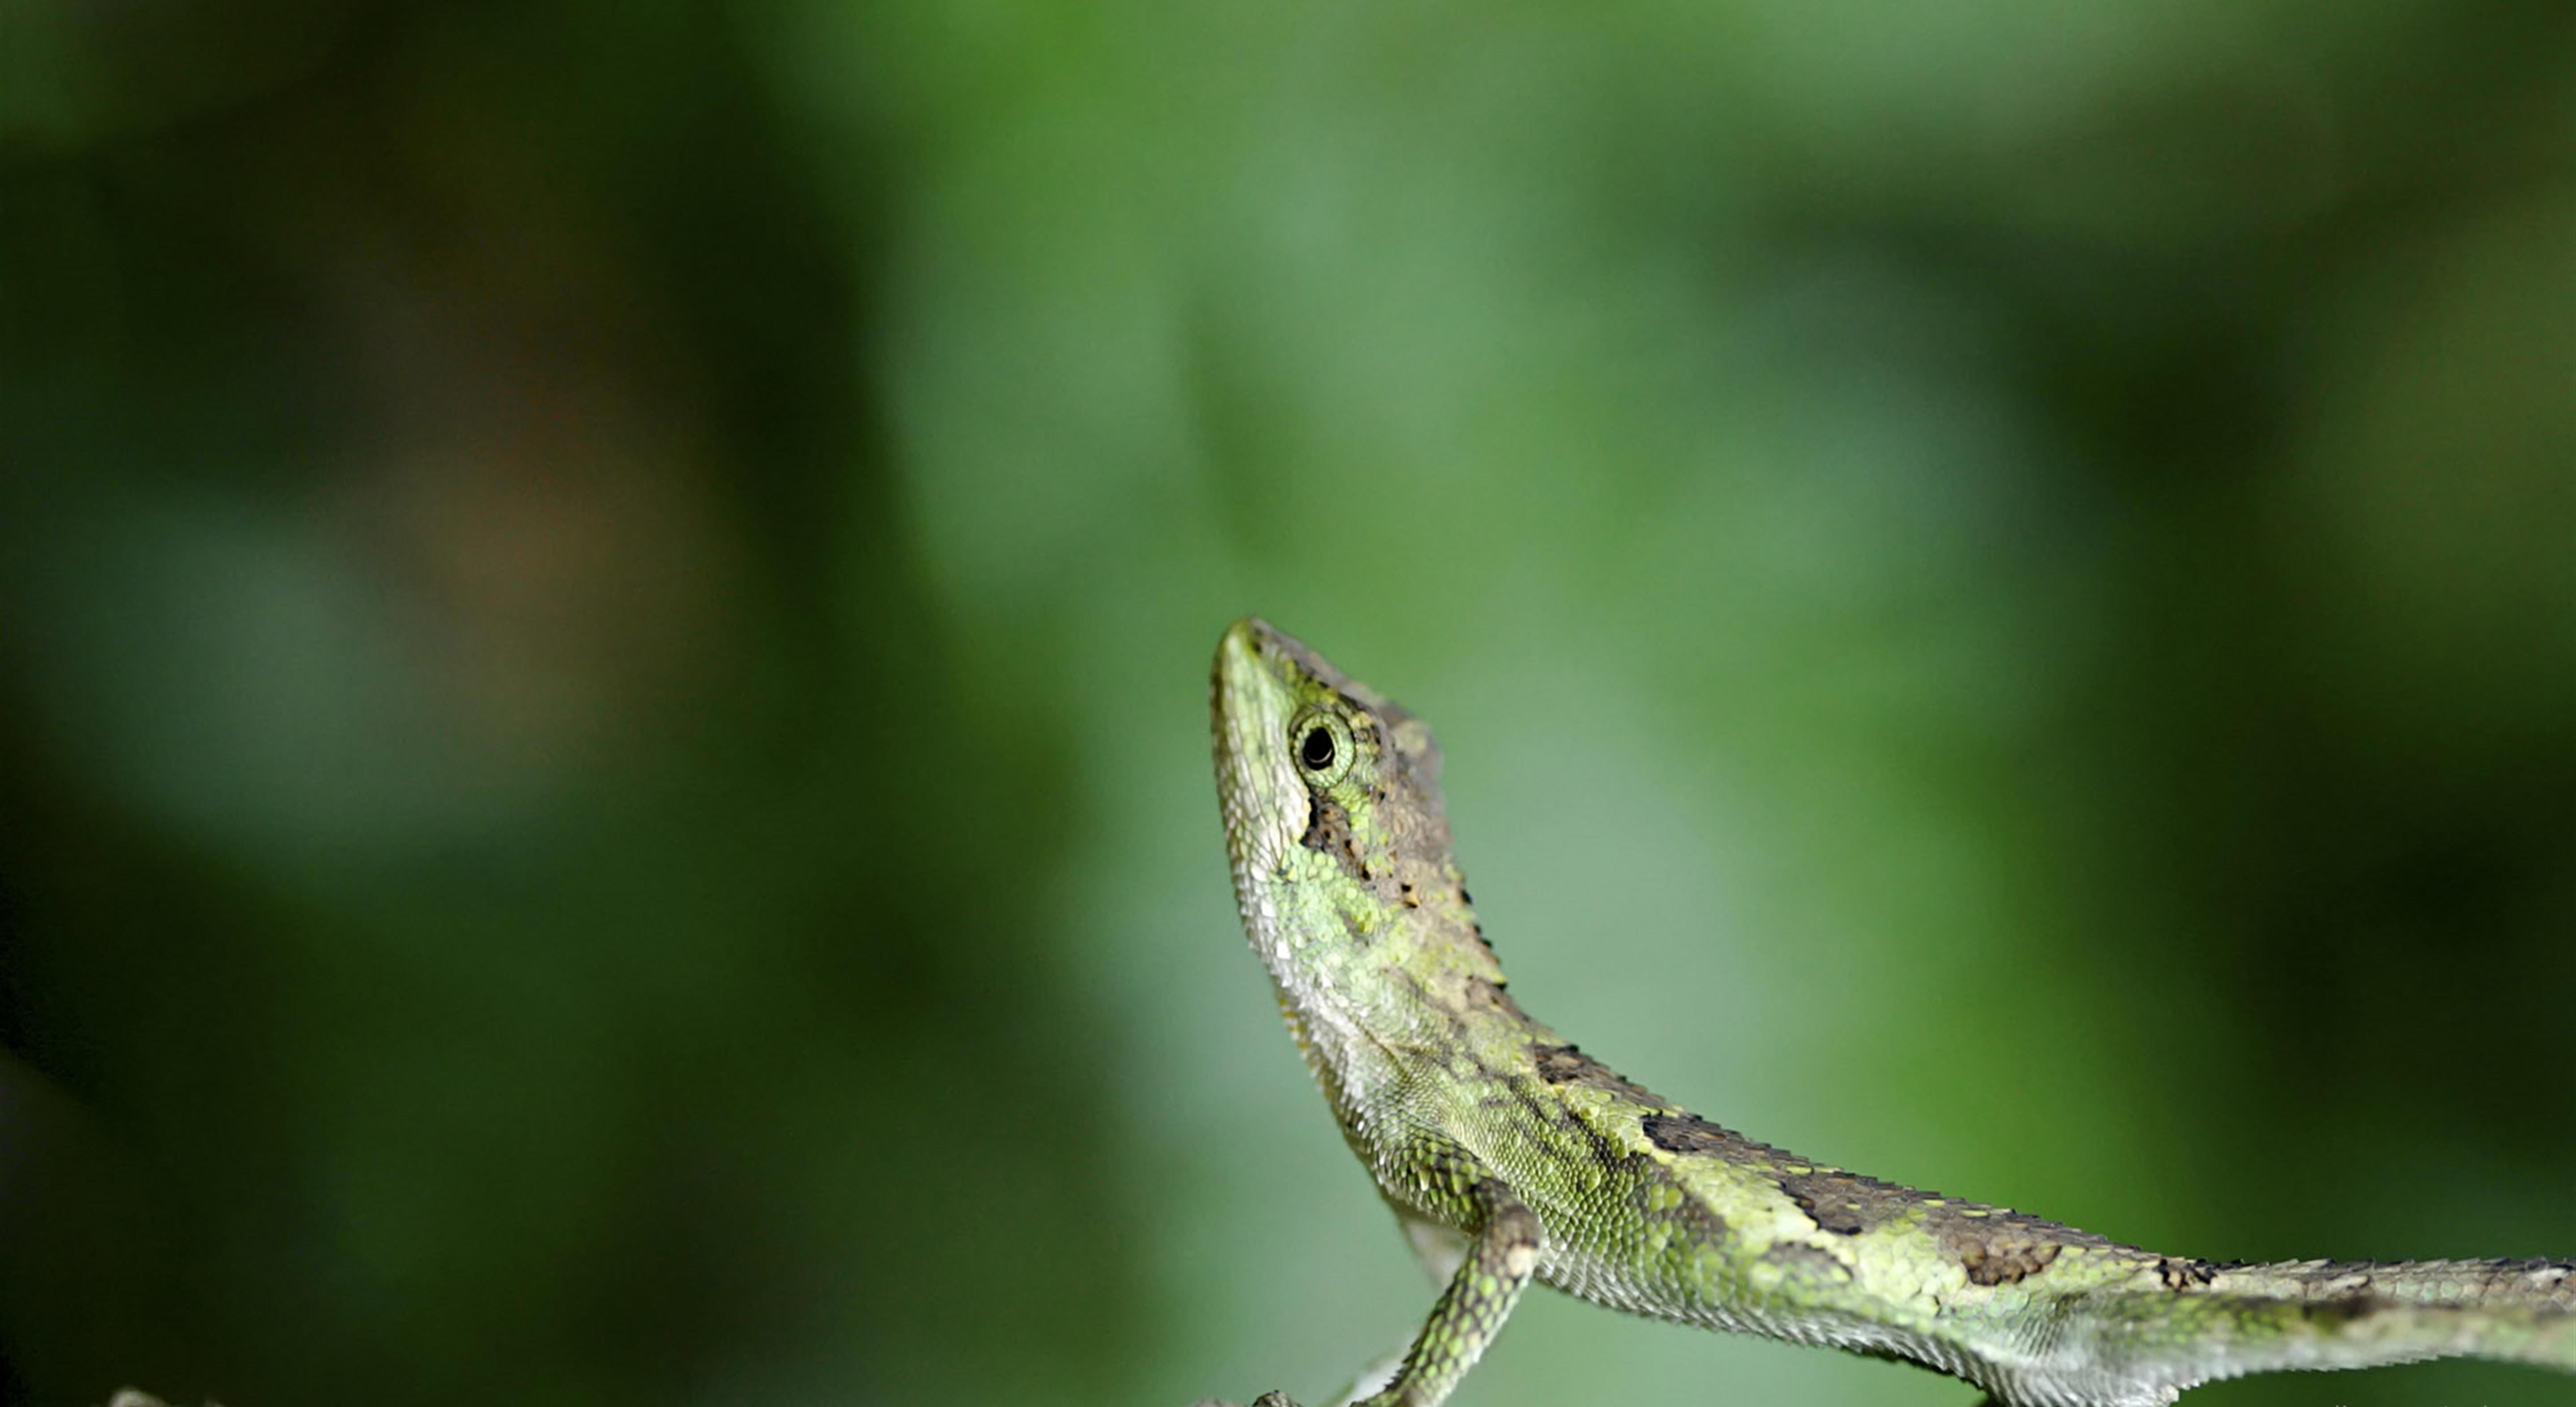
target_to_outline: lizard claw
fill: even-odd
[[[1274,1390],[1265,1393],[1255,1399],[1251,1407],[1297,1407],[1296,1403],[1282,1392]],[[1239,1407],[1239,1405],[1223,1399],[1203,1399],[1193,1407]]]

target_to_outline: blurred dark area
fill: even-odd
[[[0,1400],[92,1404],[131,1382],[177,1402],[1181,1402],[1383,1350],[1311,1302],[1357,1245],[1394,1305],[1415,1296],[1380,1218],[1302,1199],[1304,1167],[1363,1202],[1234,934],[1204,770],[1205,653],[1233,615],[1268,612],[1444,726],[1466,856],[1545,857],[1549,812],[1636,775],[1603,836],[1757,835],[1728,892],[1789,925],[1497,930],[1613,1008],[1624,985],[1727,981],[1765,948],[1894,976],[1771,994],[1743,1050],[1864,1028],[1836,1049],[1925,1125],[1844,1113],[1923,1150],[1908,1176],[2232,1258],[2576,1253],[2576,13],[2563,4],[1896,9],[1106,8],[10,0],[0,43]],[[2445,1364],[2350,1380],[2230,1384],[2208,1402],[2576,1401],[2555,1379]],[[1551,1343],[1463,1400],[1537,1402],[1594,1351]],[[1597,1399],[1683,1390],[1640,1358]],[[1969,1395],[1904,1375],[1865,1380],[1911,1402]],[[1478,889],[1536,907],[1550,866]]]

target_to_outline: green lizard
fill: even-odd
[[[1356,1152],[1428,1264],[1448,1281],[1394,1378],[1367,1407],[1436,1407],[1479,1357],[1532,1279],[1605,1306],[1663,1319],[1912,1361],[1975,1383],[2003,1407],[2145,1407],[2212,1379],[2268,1370],[2364,1367],[2454,1354],[2576,1369],[2576,1262],[2560,1260],[2224,1264],[2151,1252],[2015,1212],[1896,1186],[1797,1157],[1709,1123],[1617,1075],[1520,1010],[1479,928],[1452,854],[1437,781],[1441,758],[1427,725],[1260,620],[1243,620],[1222,639],[1211,680],[1215,767],[1240,916],[1274,981],[1284,1019]],[[1274,1391],[1254,1407],[1294,1407]]]

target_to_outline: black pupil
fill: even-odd
[[[1318,726],[1305,733],[1300,746],[1300,759],[1309,770],[1322,771],[1331,766],[1335,756],[1334,740],[1326,728]]]

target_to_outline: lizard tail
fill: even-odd
[[[2291,1262],[2219,1272],[2212,1288],[2240,1279],[2298,1305],[2304,1317],[2330,1332],[2331,1341],[2359,1351],[2425,1349],[2431,1354],[2475,1356],[2536,1363],[2576,1370],[2576,1262],[2537,1260],[2447,1260],[2386,1263]]]
[[[2265,1370],[2359,1368],[2456,1355],[2526,1363],[2576,1372],[2576,1262],[2547,1260],[2446,1260],[2377,1263],[2310,1261],[2249,1265],[2196,1265],[2168,1279],[2174,1293],[2103,1307],[2107,1357],[2125,1358],[2170,1389]]]

